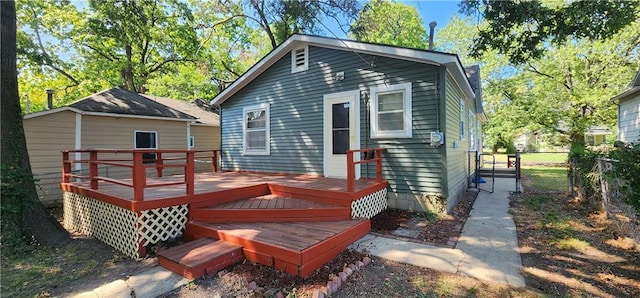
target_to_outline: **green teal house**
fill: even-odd
[[[387,202],[390,207],[418,211],[450,211],[463,195],[475,170],[476,153],[482,143],[482,124],[486,119],[483,111],[478,67],[464,68],[456,54],[298,34],[290,37],[252,67],[211,101],[221,109],[222,170],[274,173],[305,174],[341,178],[347,175],[345,149],[383,148],[383,177],[388,181]],[[375,168],[363,164],[356,169],[356,177],[362,179],[375,178]]]

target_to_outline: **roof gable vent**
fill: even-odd
[[[291,54],[292,60],[292,73],[294,73],[304,71],[308,69],[308,46],[304,46],[302,47],[296,48],[292,50]]]

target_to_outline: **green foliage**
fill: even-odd
[[[469,15],[480,13],[489,25],[481,30],[473,48],[473,56],[480,56],[489,49],[496,49],[501,53],[509,56],[510,61],[515,64],[519,64],[543,57],[549,42],[556,45],[569,44],[575,39],[602,40],[608,39],[636,20],[636,12],[640,3],[636,1],[608,1],[602,0],[580,1],[544,1],[540,0],[524,1],[466,0],[461,3],[461,11]]]
[[[0,225],[2,229],[1,240],[2,247],[10,246],[8,247],[19,246],[22,242],[22,231],[19,226],[16,226],[16,222],[22,222],[23,206],[25,199],[30,195],[27,188],[23,186],[27,183],[34,183],[33,176],[23,167],[3,163],[1,167],[1,183],[0,194],[3,202],[0,208]]]
[[[423,25],[423,21],[415,8],[405,4],[397,3],[394,1],[376,0],[366,4],[358,17],[351,26],[351,37],[357,40],[361,41],[424,49],[428,48],[428,35],[426,30]]]
[[[620,146],[614,149],[610,154],[611,158],[618,160],[614,168],[614,172],[617,178],[623,179],[622,200],[635,208],[638,214],[640,214],[640,142],[636,142],[625,146]]]

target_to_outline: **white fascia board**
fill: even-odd
[[[71,107],[66,106],[64,107],[56,108],[54,109],[37,112],[24,115],[23,119],[28,119],[47,115],[61,112],[66,111],[71,111],[77,113],[82,113],[82,111]]]
[[[305,35],[294,35],[279,46],[258,62],[237,80],[215,97],[209,104],[218,105],[222,103],[250,82],[256,78],[269,67],[279,60],[300,43],[304,43],[313,46],[335,49],[345,51],[354,51],[360,53],[412,61],[439,66],[445,65],[457,82],[462,82],[461,90],[471,98],[475,97],[464,71],[456,55],[450,54],[427,51],[421,51],[407,48],[365,43],[354,41],[322,37]]]
[[[619,104],[619,102],[623,100],[636,94],[640,94],[640,86],[635,86],[617,95],[610,100],[612,102],[615,104]]]

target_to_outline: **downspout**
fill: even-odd
[[[186,131],[186,146],[187,150],[188,150],[192,149],[190,145],[191,132],[190,131],[191,121],[189,121],[187,122]]]
[[[76,112],[75,117],[75,140],[74,149],[77,150],[82,149],[82,114]],[[82,171],[82,163],[75,163],[75,171],[79,173]],[[80,152],[76,152],[74,158],[76,160],[81,160],[81,154]]]

